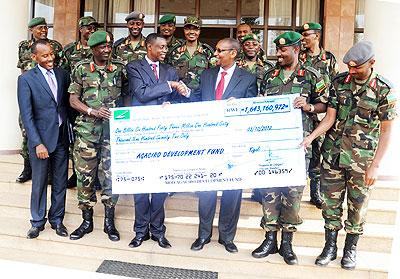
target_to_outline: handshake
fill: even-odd
[[[172,89],[177,91],[180,94],[185,97],[189,97],[190,95],[191,90],[187,87],[185,83],[181,81],[177,82],[178,81],[169,81],[169,84]]]

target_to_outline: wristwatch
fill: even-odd
[[[87,113],[90,117],[92,111],[94,110],[90,107],[87,109]]]

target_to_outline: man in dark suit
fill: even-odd
[[[148,35],[145,42],[147,53],[144,59],[130,62],[127,67],[130,94],[133,98],[132,105],[136,106],[159,105],[176,100],[181,96],[185,96],[189,93],[187,88],[184,84],[180,82],[175,69],[168,65],[159,62],[164,60],[168,49],[166,40],[161,35],[153,33]],[[164,203],[167,193],[153,193],[150,200],[149,194],[138,194],[134,195],[135,209],[135,215],[134,230],[136,234],[134,239],[130,242],[129,246],[133,248],[141,245],[143,241],[150,239],[150,232],[152,240],[157,241],[160,247],[165,248],[172,247],[165,236],[166,229],[164,223],[165,214],[164,209]]]
[[[191,99],[204,101],[221,100],[227,100],[235,98],[244,98],[255,97],[257,94],[257,89],[256,76],[236,66],[235,60],[240,50],[240,45],[238,41],[234,39],[227,38],[219,41],[217,45],[214,55],[217,59],[217,67],[205,70],[200,77],[200,86],[198,90],[192,94]],[[242,190],[224,190],[222,195],[220,212],[219,217],[219,238],[218,242],[223,245],[228,252],[234,253],[238,251],[237,247],[233,242],[235,235],[240,212],[241,198]],[[217,191],[208,191],[206,192],[199,192],[199,224],[198,237],[192,245],[191,249],[197,251],[202,249],[204,245],[210,242],[212,234],[212,228],[216,207],[217,195]]]
[[[68,163],[68,142],[67,100],[67,91],[70,81],[68,73],[60,68],[54,68],[54,55],[52,47],[47,40],[36,40],[32,46],[32,58],[38,65],[18,77],[18,101],[23,123],[27,133],[29,153],[32,170],[31,213],[31,228],[27,234],[27,238],[36,238],[44,228],[46,221],[47,183],[47,171],[49,163],[54,178],[51,195],[51,206],[48,213],[49,222],[58,235],[65,237],[69,234],[62,222],[64,218]]]

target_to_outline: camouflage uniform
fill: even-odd
[[[84,47],[80,41],[76,41],[65,46],[64,50],[64,54],[66,62],[66,67],[69,72],[73,72],[72,71],[77,63],[87,59],[91,60],[92,56],[92,52],[90,47]]]
[[[199,42],[196,50],[191,57],[187,49],[185,41],[181,46],[177,46],[173,49],[172,49],[170,54],[167,58],[167,63],[171,65],[176,69],[178,73],[179,79],[183,81],[191,90],[195,90],[199,87],[200,77],[201,73],[206,69],[210,68],[214,64],[212,59],[214,51],[209,45]]]
[[[176,38],[177,37],[172,36],[171,40],[170,41],[167,45],[168,49],[167,57],[168,57],[172,50],[176,48],[176,47],[180,47],[184,42],[184,40]]]
[[[113,46],[113,50],[112,52],[113,58],[117,58],[121,59],[124,63],[125,65],[134,60],[140,60],[144,58],[147,53],[145,45],[145,38],[142,34],[140,40],[138,43],[134,49],[133,49],[131,41],[129,36],[125,38],[122,38],[116,41]]]
[[[19,59],[17,64],[17,68],[21,69],[22,74],[23,73],[35,67],[36,66],[36,62],[32,60],[32,56],[31,47],[34,42],[33,38],[32,40],[25,40],[19,43],[19,47],[18,54]],[[58,41],[48,39],[54,51],[55,57],[55,66],[63,66],[64,64],[62,46]],[[20,155],[26,160],[29,160],[29,157],[27,143],[27,135],[20,116],[19,116],[18,120],[19,126],[21,130],[22,136],[22,143]]]
[[[326,84],[328,88],[333,77],[337,75],[338,71],[338,65],[335,57],[332,53],[321,48],[321,51],[319,55],[313,57],[306,51],[301,52],[299,56],[299,61],[305,66],[313,67],[315,69],[323,76]],[[321,156],[320,148],[324,139],[323,134],[319,138],[315,139],[312,143],[312,158],[310,159],[309,172],[310,183],[310,187],[317,187],[319,190],[320,180]],[[314,126],[317,127],[321,116],[323,117],[324,113],[319,115],[315,115],[314,120],[315,121]],[[315,189],[311,189],[312,192]]]
[[[341,220],[343,212],[342,205],[347,190],[348,218],[345,222],[345,229],[348,234],[362,234],[367,210],[368,201],[372,188],[364,185],[364,179],[366,171],[374,158],[380,135],[380,125],[381,121],[393,120],[397,115],[395,107],[396,97],[389,82],[379,75],[373,72],[367,82],[361,86],[357,86],[353,78],[347,73],[339,74],[332,82],[328,106],[335,109],[337,114],[335,123],[327,133],[321,150],[323,158],[321,172],[321,194],[324,202],[322,213],[325,220],[325,228],[331,230],[339,230],[343,227]]]
[[[256,62],[252,66],[249,61],[244,58],[241,58],[236,62],[239,68],[242,68],[247,71],[257,76],[257,82],[258,94],[260,97],[260,87],[264,76],[266,71],[267,71],[274,66],[273,64],[265,59],[257,58]]]
[[[304,67],[299,64],[297,68],[287,80],[285,80],[283,70],[277,65],[266,72],[261,87],[260,92],[268,96],[287,94],[300,94],[300,96],[307,98],[307,103],[315,104],[328,102],[326,86],[324,80],[318,71],[310,67]],[[265,189],[263,204],[263,209],[264,215],[261,221],[261,226],[267,231],[276,231],[280,228],[285,232],[296,232],[296,225],[303,223],[298,214],[304,186],[294,186],[292,187],[279,187]],[[310,135],[314,128],[313,115],[302,111],[304,136]],[[306,153],[306,166],[308,169],[309,160],[311,156],[311,151],[309,148]]]
[[[102,187],[101,198],[103,203],[108,206],[114,206],[118,199],[118,195],[112,195],[110,160],[109,121],[92,117],[85,114],[80,114],[76,120],[74,128],[76,139],[74,146],[74,161],[77,180],[79,208],[83,210],[93,207],[96,202],[92,197],[95,196],[95,182],[97,167],[100,182]],[[99,67],[91,60],[86,60],[77,64],[71,76],[72,82],[68,90],[70,94],[77,94],[81,102],[93,109],[99,109],[103,106],[109,108],[116,107],[117,100],[127,93],[127,82],[124,64],[119,60],[113,60],[104,67]]]

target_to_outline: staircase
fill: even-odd
[[[239,253],[231,254],[225,251],[224,247],[217,243],[218,231],[215,226],[212,242],[205,246],[203,250],[196,252],[190,250],[190,245],[197,236],[198,217],[196,195],[192,193],[176,194],[166,200],[166,235],[172,245],[172,249],[162,249],[153,240],[146,241],[139,248],[131,249],[127,245],[134,236],[132,230],[134,212],[132,195],[121,195],[116,210],[116,225],[121,234],[121,242],[110,242],[103,230],[104,209],[100,201],[95,208],[95,230],[80,240],[74,241],[57,236],[48,223],[36,240],[26,240],[26,233],[30,226],[29,219],[30,182],[19,184],[14,182],[22,167],[22,161],[18,155],[1,155],[0,160],[1,173],[0,181],[0,259],[41,264],[88,271],[95,271],[104,259],[144,264],[219,272],[219,278],[322,278],[382,278],[393,277],[391,262],[393,256],[392,247],[395,237],[400,238],[397,212],[400,206],[400,191],[399,182],[394,180],[379,180],[372,193],[364,234],[360,239],[358,246],[358,263],[355,271],[346,271],[340,268],[340,260],[345,234],[341,230],[338,241],[340,250],[338,259],[325,268],[314,265],[315,258],[321,252],[324,242],[323,220],[320,211],[308,203],[309,198],[308,189],[304,192],[300,215],[304,221],[294,236],[294,249],[299,259],[299,266],[288,266],[278,254],[272,255],[262,259],[254,259],[250,253],[264,240],[264,232],[259,225],[262,214],[261,205],[249,200],[250,191],[244,191],[239,223],[235,241],[239,249]],[[77,207],[76,190],[68,190],[67,196],[66,213],[64,222],[70,233],[81,224],[81,212]]]

